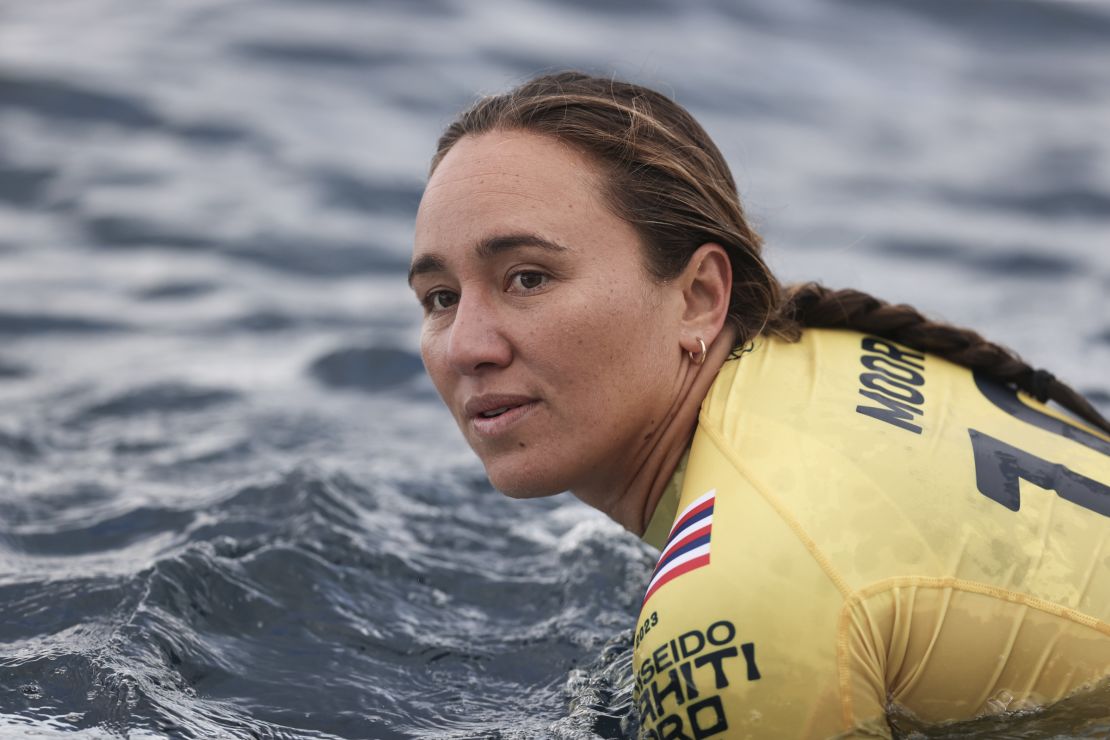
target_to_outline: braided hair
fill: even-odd
[[[912,348],[934,354],[971,369],[993,380],[1013,386],[1042,402],[1053,401],[1109,434],[1110,423],[1080,394],[1046,370],[1034,368],[1009,349],[986,339],[973,330],[931,320],[909,305],[888,303],[863,292],[851,289],[833,290],[814,282],[789,286],[775,329],[785,338],[795,338],[804,327],[847,328],[893,340]]]

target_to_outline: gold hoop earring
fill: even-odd
[[[703,364],[707,355],[707,348],[705,343],[701,337],[695,337],[699,345],[699,350],[696,354],[694,351],[688,351],[688,355],[691,361],[695,366],[699,366]]]

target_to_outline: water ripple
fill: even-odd
[[[990,338],[1038,351],[1100,404],[1110,404],[1099,362],[1107,350],[1105,225],[1110,214],[1105,125],[1110,16],[1096,4],[1054,0],[729,2],[537,0],[493,3],[332,0],[220,3],[55,0],[5,6],[0,44],[0,395],[0,736],[244,738],[618,738],[631,736],[631,631],[653,555],[627,533],[566,497],[509,502],[493,491],[438,401],[413,347],[420,320],[401,306],[414,215],[437,132],[460,105],[534,72],[574,65],[672,90],[708,127],[732,164],[752,213],[768,228],[768,258],[805,262],[792,278],[855,285],[860,274],[926,311],[968,317]],[[1078,703],[1047,734],[1108,734]],[[917,276],[934,270],[971,290],[939,290]],[[1009,724],[968,727],[983,737],[1001,737]]]
[[[57,333],[101,333],[122,331],[128,328],[126,324],[116,321],[61,314],[24,312],[17,313],[0,311],[0,335],[23,337]]]
[[[422,374],[424,370],[422,360],[413,353],[398,349],[373,347],[348,347],[335,350],[316,359],[309,369],[312,375],[325,385],[335,388],[355,389],[370,392],[387,390],[403,384]]]
[[[222,388],[206,388],[178,382],[164,382],[127,390],[106,400],[87,406],[74,417],[74,423],[86,423],[105,418],[129,417],[145,414],[196,411],[215,406],[229,404],[239,399],[238,392]]]

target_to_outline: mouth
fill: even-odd
[[[502,434],[537,408],[540,403],[538,399],[521,396],[480,396],[468,400],[464,409],[473,430],[483,437],[490,437]]]

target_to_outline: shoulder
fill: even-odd
[[[917,419],[930,399],[926,388],[969,381],[970,372],[945,360],[884,339],[847,330],[807,329],[796,342],[763,336],[724,365],[703,404],[703,421],[727,425],[744,410],[750,414],[794,419],[798,424],[814,420],[819,413],[844,409],[916,434],[920,425]],[[845,416],[835,420],[839,424],[865,421]],[[856,410],[856,406],[877,409],[872,415]]]
[[[770,340],[725,365],[703,405],[698,431],[719,451],[713,470],[731,469],[757,502],[765,502],[853,590],[901,576],[963,579],[1051,599],[1105,619],[1110,618],[1110,592],[1097,595],[1082,586],[1092,567],[1100,569],[1100,544],[1110,532],[1110,443],[1101,435],[1032,400],[946,360],[878,338],[847,331],[812,330],[795,344]]]
[[[690,534],[706,540],[685,564],[663,578],[656,576],[643,605],[635,637],[634,694],[642,737],[828,737],[856,728],[868,727],[883,736],[885,725],[882,701],[865,699],[848,708],[841,687],[842,664],[838,650],[843,596],[781,520],[762,512],[745,512],[741,507],[728,507],[737,497],[722,496],[714,501],[712,532]],[[870,697],[883,697],[882,692],[871,692]]]
[[[789,524],[734,467],[711,439],[701,432],[694,437],[676,518],[648,585],[635,638],[635,692],[645,737],[666,737],[676,730],[697,738],[725,732],[727,737],[806,736],[819,726],[823,737],[841,730],[843,713],[837,689],[836,632],[843,596]]]

